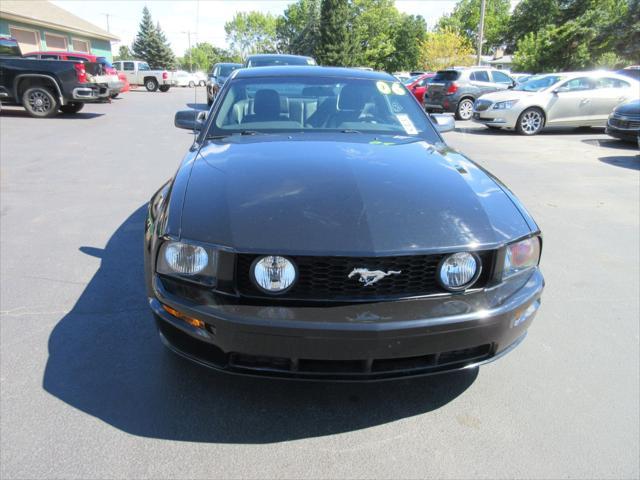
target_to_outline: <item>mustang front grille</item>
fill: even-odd
[[[250,269],[253,261],[262,255],[242,254],[237,256],[236,283],[240,295],[251,297],[308,300],[350,301],[412,297],[446,292],[437,282],[437,267],[446,254],[406,256],[372,257],[338,257],[288,256],[296,264],[298,271],[298,278],[292,287],[283,294],[275,295],[267,294],[257,288],[251,277]],[[493,264],[493,251],[477,252],[482,262],[482,273],[473,288],[483,287],[490,277]],[[365,285],[360,274],[349,275],[356,269],[366,269],[390,274],[369,285]]]

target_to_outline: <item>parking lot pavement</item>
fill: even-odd
[[[147,311],[142,279],[142,235],[145,200],[173,173],[192,138],[189,132],[173,128],[173,113],[189,104],[206,102],[203,89],[173,89],[166,94],[132,91],[110,105],[87,105],[79,116],[37,120],[14,108],[0,113],[1,239],[0,404],[0,478],[375,478],[558,477],[637,478],[639,474],[639,278],[640,160],[637,149],[612,140],[597,130],[551,132],[529,138],[462,123],[446,139],[499,177],[523,200],[544,230],[543,267],[547,281],[542,307],[526,341],[510,355],[477,371],[413,380],[371,384],[317,384],[232,377],[208,371],[174,357],[161,346]]]

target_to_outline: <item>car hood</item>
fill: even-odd
[[[630,115],[640,115],[640,99],[636,99],[622,104],[616,107],[615,110],[616,113]]]
[[[180,234],[182,238],[226,246],[242,252],[342,255],[432,252],[463,248],[490,248],[527,234],[532,230],[514,201],[491,176],[463,156],[445,147],[439,150],[425,142],[405,137],[376,138],[367,134],[325,134],[314,138],[313,134],[254,136],[235,136],[205,145],[193,164],[182,207]]]
[[[542,92],[532,92],[520,91],[508,89],[508,90],[501,91],[483,95],[480,98],[484,100],[489,100],[495,103],[500,101],[519,100],[532,97],[539,95]]]

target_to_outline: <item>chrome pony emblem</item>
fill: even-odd
[[[348,278],[352,278],[356,275],[360,275],[359,282],[364,284],[364,286],[369,286],[388,276],[393,275],[398,275],[402,273],[401,271],[393,271],[391,270],[385,273],[384,271],[378,270],[371,271],[365,268],[354,268],[348,276]]]

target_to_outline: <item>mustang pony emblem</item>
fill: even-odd
[[[384,271],[378,270],[371,271],[365,268],[354,268],[348,276],[348,278],[352,278],[356,275],[360,275],[359,281],[365,285],[363,286],[369,286],[377,282],[383,278],[392,275],[397,275],[401,274],[401,271],[394,271],[390,270],[385,273]]]

